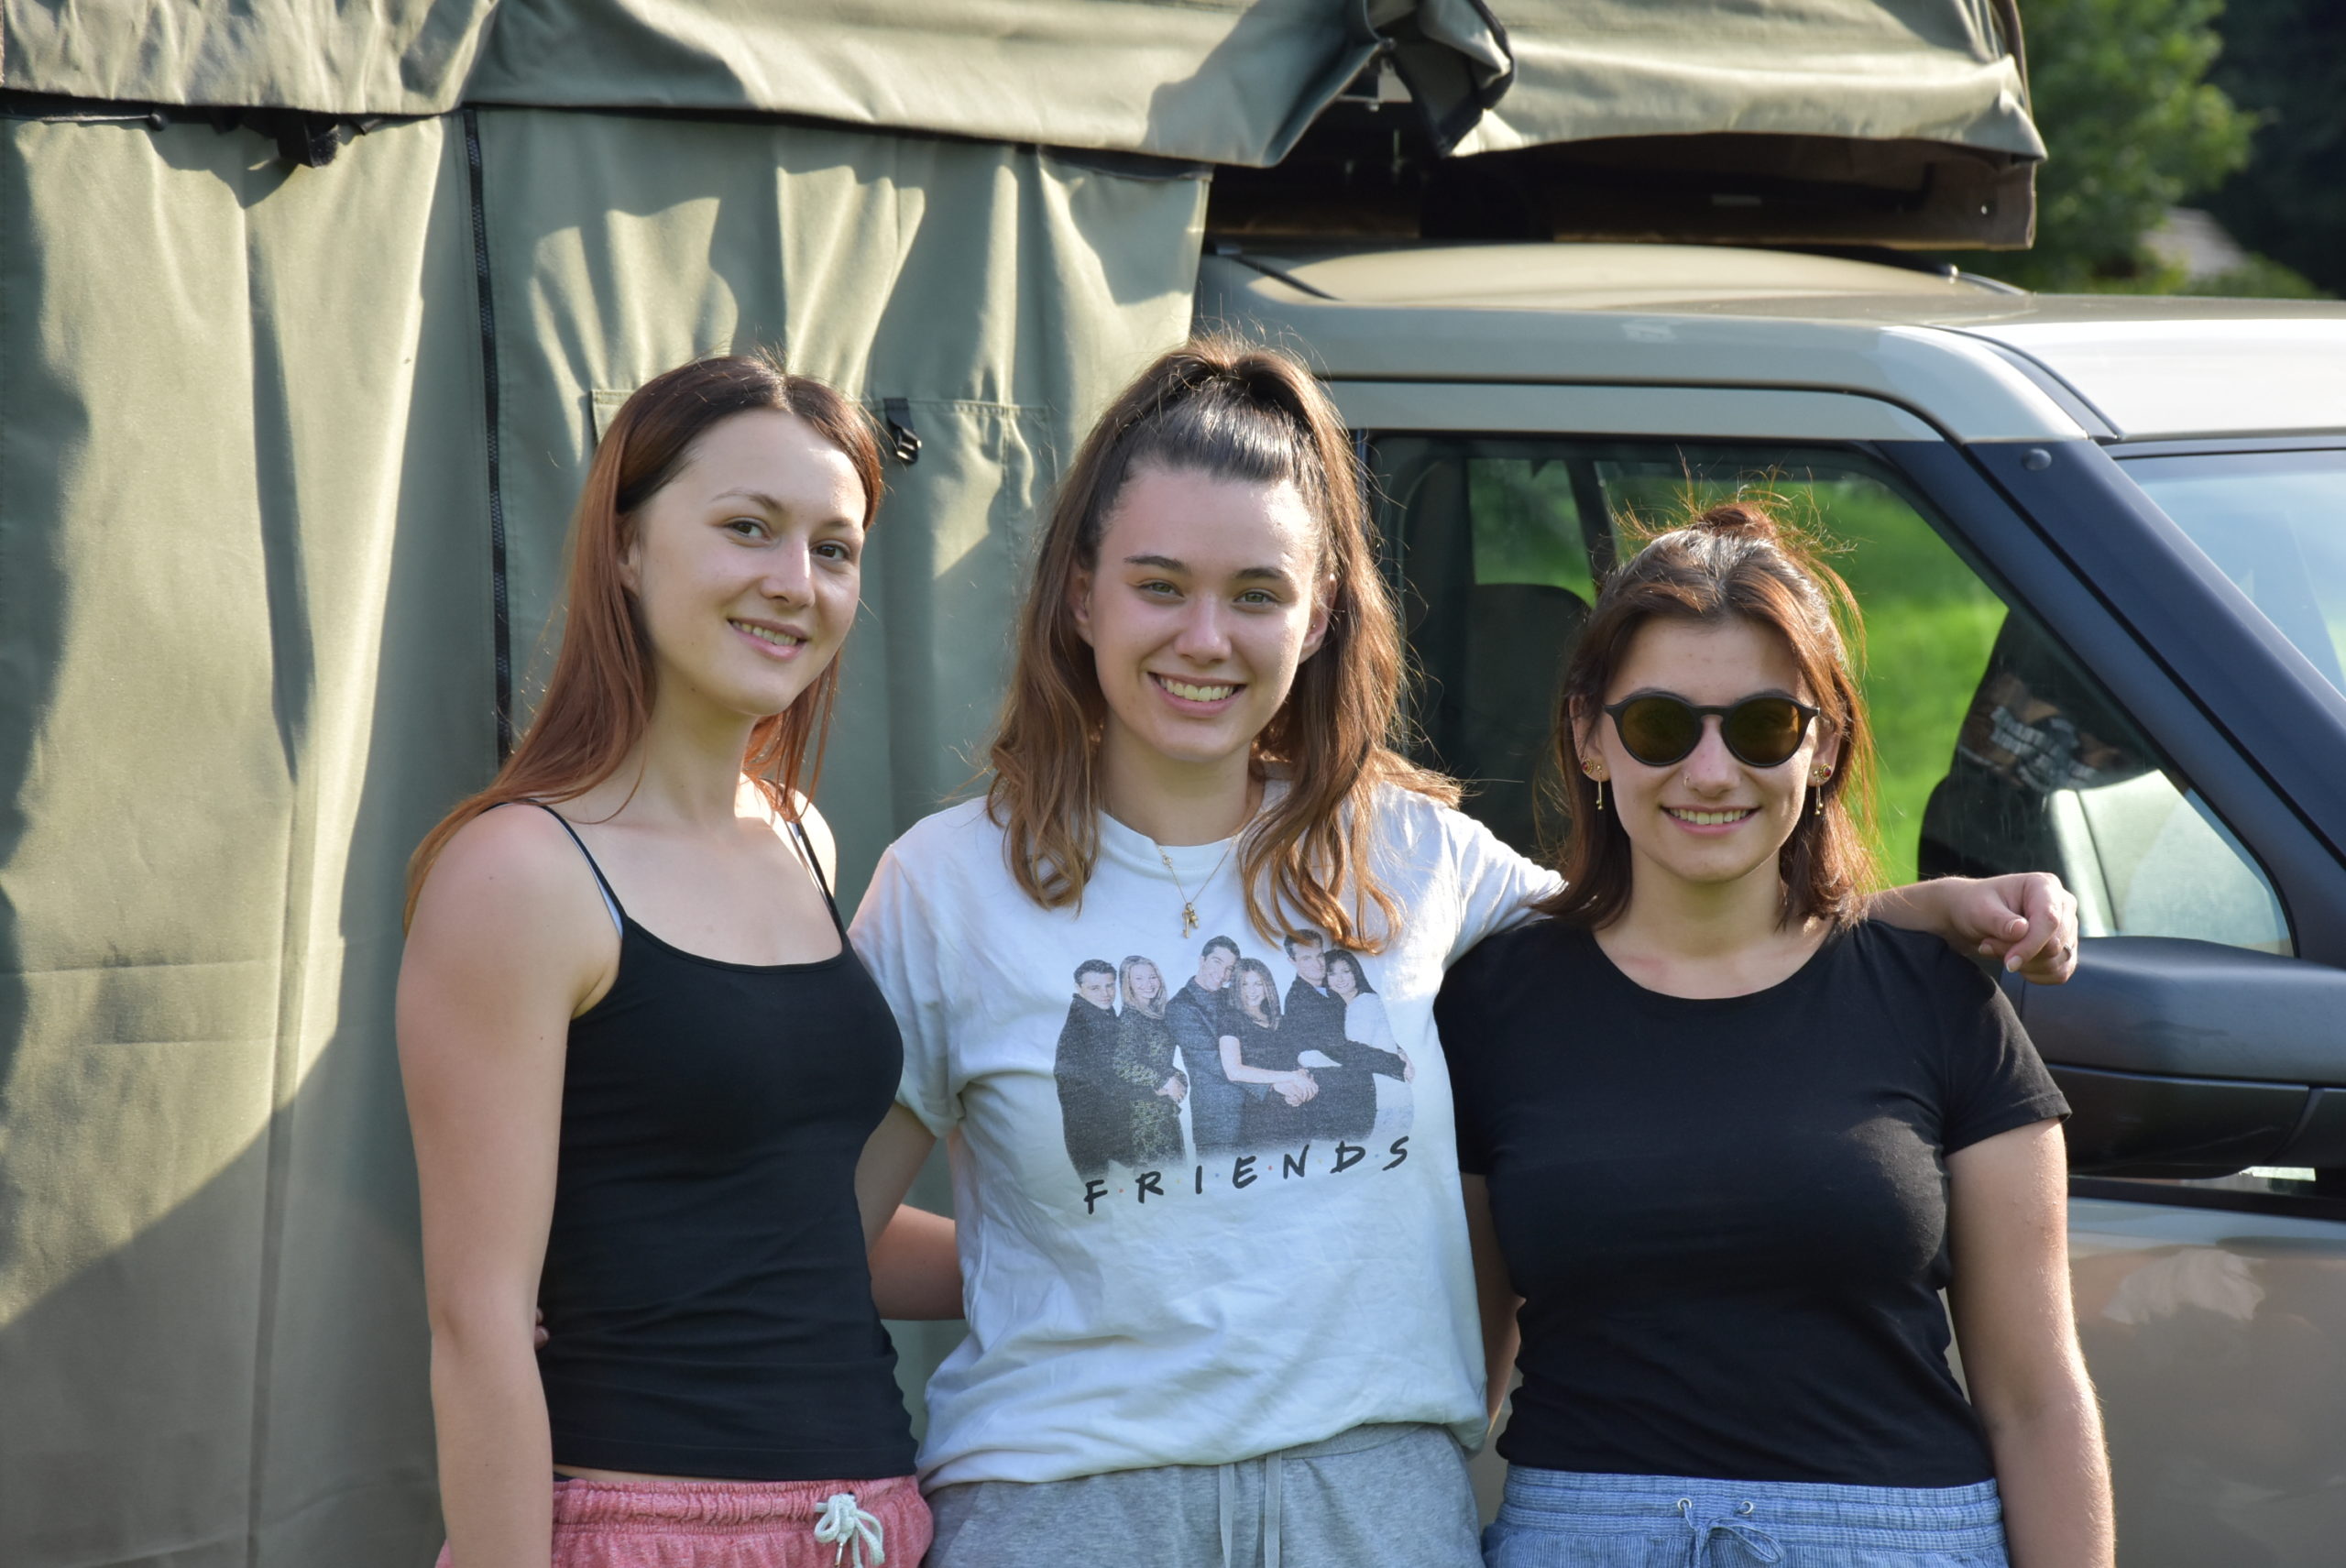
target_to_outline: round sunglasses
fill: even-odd
[[[1623,747],[1638,762],[1653,767],[1670,766],[1690,756],[1701,742],[1705,716],[1719,715],[1721,737],[1729,752],[1745,765],[1769,769],[1782,764],[1797,752],[1820,709],[1782,696],[1755,696],[1728,706],[1696,706],[1672,695],[1648,694],[1633,696],[1602,708],[1613,720]]]

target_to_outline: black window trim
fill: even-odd
[[[2010,558],[2008,576],[2041,578],[2046,594],[2070,601],[2046,619],[2064,628],[2064,640],[2098,674],[2268,872],[2289,916],[2299,958],[2346,968],[2346,797],[2334,785],[2346,773],[2346,701],[2123,472],[2115,454],[2082,439],[2052,446],[1986,443],[1954,451],[1917,443],[1883,444],[1902,464],[1933,471],[1926,485],[1990,556]],[[2153,685],[2184,700],[2162,706]],[[2032,453],[2053,459],[2032,469]]]
[[[2204,437],[2149,440],[2107,444],[2104,448],[2111,457],[2122,463],[2131,458],[2188,455],[2220,455],[2320,451],[2346,451],[2346,433],[2281,437]]]
[[[1946,441],[1766,443],[1732,437],[1581,435],[1567,431],[1490,433],[1393,429],[1354,433],[1365,466],[1373,475],[1376,442],[1392,437],[1679,444],[1709,448],[1771,444],[1851,455],[1869,461],[1970,569],[2010,604],[2024,608],[2102,686],[2247,848],[2279,898],[2298,959],[2346,968],[2346,864],[2253,757],[2249,746],[2261,733],[2251,726],[2245,737],[2211,712],[2211,699],[2135,630],[2135,622],[1991,474],[2024,460],[2028,447],[2014,443],[1997,465]],[[2263,1193],[2112,1177],[2080,1177],[2070,1179],[2071,1197],[2346,1222],[2346,1198],[2322,1194]],[[2063,446],[2092,449],[2119,478],[2115,464],[2127,456],[2338,447],[2341,441],[2145,443],[2107,448],[2081,437]]]
[[[1359,449],[1372,466],[1378,442],[1393,438],[1514,443],[1562,442],[1595,446],[1795,449],[1853,455],[1891,488],[1994,592],[2029,613],[2110,695],[2244,847],[2279,900],[2295,956],[2346,968],[2346,858],[2334,854],[2237,738],[2172,666],[2132,630],[2126,617],[1987,475],[1968,450],[1942,441],[1783,441],[1698,435],[1638,436],[1566,432],[1485,432],[1392,428],[1355,431]],[[1390,541],[1382,541],[1390,574],[1403,569]],[[2080,437],[2064,445],[2101,455],[2094,442]]]

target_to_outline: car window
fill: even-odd
[[[2261,868],[2106,693],[2025,610],[2012,609],[1923,514],[1891,473],[1859,455],[1831,450],[1387,433],[1372,442],[1381,525],[1421,678],[1414,708],[1421,758],[1469,782],[1465,808],[1526,853],[1549,853],[1566,828],[1551,733],[1562,665],[1616,554],[1704,505],[1756,494],[1828,546],[1827,562],[1850,584],[1867,620],[1862,677],[1880,754],[1874,833],[1888,880],[2049,869],[2077,891],[2085,935],[2185,937],[2283,953],[2293,951],[2284,912]]]
[[[2308,451],[2154,457],[2127,460],[2124,470],[2335,686],[2346,693],[2346,451]]]

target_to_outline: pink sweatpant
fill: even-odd
[[[872,1481],[831,1482],[601,1482],[571,1478],[554,1485],[552,1568],[917,1568],[932,1540],[932,1519],[914,1476]],[[455,1568],[444,1547],[438,1568]],[[832,1501],[844,1494],[852,1500],[844,1506]]]

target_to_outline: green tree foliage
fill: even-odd
[[[2346,294],[2346,6],[2335,0],[2231,0],[2219,22],[2225,49],[2210,76],[2234,102],[2260,116],[2253,160],[2203,204],[2245,246],[2301,274],[2330,292]]]
[[[1973,253],[1961,259],[1965,268],[2035,289],[2067,291],[2172,287],[2176,282],[2142,244],[2167,210],[2194,192],[2209,190],[2248,163],[2254,119],[2207,78],[2222,48],[2215,26],[2223,0],[2022,0],[2033,113],[2050,153],[2039,174],[2037,242],[2028,252]]]

